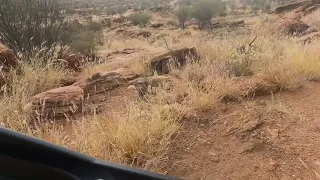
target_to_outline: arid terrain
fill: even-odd
[[[40,16],[34,14],[14,22],[21,15],[9,16],[19,8],[34,7],[6,2],[0,7],[0,43],[0,127],[12,129],[97,158],[188,180],[259,179],[278,179],[285,180],[320,179],[320,0],[284,1],[270,1],[266,0],[246,1],[193,0],[167,1],[155,0],[151,1],[135,0],[126,1],[98,0],[90,2],[70,0],[57,1],[51,0],[54,11],[49,13],[44,10]],[[36,23],[43,14],[50,20]],[[12,23],[5,23],[2,17],[12,18]]]

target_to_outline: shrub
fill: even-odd
[[[147,13],[135,13],[131,15],[127,18],[131,21],[133,21],[131,22],[135,25],[147,26],[145,25],[150,21],[151,17],[151,15]]]
[[[98,45],[102,45],[104,41],[103,28],[101,24],[95,22],[91,22],[86,25],[83,25],[76,21],[77,22],[69,23],[64,23],[62,27],[63,32],[64,30],[64,35],[65,35],[61,44],[63,46],[70,46],[71,49],[73,53],[80,53],[86,55],[91,55],[95,52]]]
[[[255,14],[257,14],[259,9],[260,9],[260,6],[256,4],[251,7],[252,8],[252,12]]]
[[[96,52],[96,48],[98,44],[97,41],[98,34],[96,34],[100,32],[95,32],[87,30],[80,32],[71,43],[70,46],[71,50],[75,53],[80,53],[86,55],[90,55],[95,53]]]
[[[192,17],[193,17],[198,20],[200,29],[207,25],[211,26],[211,20],[213,17],[225,12],[225,3],[221,0],[201,0],[193,6],[192,11]]]
[[[88,30],[96,32],[99,31],[103,30],[102,29],[102,25],[100,23],[94,22],[90,22],[86,27]]]
[[[175,21],[171,20],[170,19],[167,23],[168,26],[177,26],[177,23]]]
[[[271,6],[270,2],[267,2],[264,6],[264,12],[270,12],[271,8]]]
[[[17,51],[25,53],[29,53],[36,47],[45,47],[49,49],[54,49],[56,42],[60,42],[61,38],[60,33],[64,33],[60,29],[64,19],[62,12],[60,9],[60,4],[59,0],[45,0],[47,1],[39,0],[2,0],[0,8],[0,36],[3,42],[11,48]]]
[[[72,7],[68,7],[67,9],[66,7],[65,13],[70,15],[75,14],[76,14],[76,10]]]
[[[185,28],[185,23],[190,16],[190,8],[188,7],[182,7],[178,9],[175,13],[175,14],[179,21],[179,25],[183,31]]]

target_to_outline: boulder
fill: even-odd
[[[13,50],[10,49],[4,45],[0,43],[0,67],[1,67],[0,71],[8,72],[12,69],[18,69],[20,68],[20,64],[19,62],[16,58]]]
[[[77,71],[77,72],[81,70],[81,66],[84,64],[85,60],[84,56],[83,56],[79,54],[70,54],[66,56],[63,59],[65,60],[65,64],[68,69],[75,71]]]
[[[151,36],[151,32],[147,31],[142,31],[138,33],[137,36],[138,37],[143,36],[141,37],[147,38]]]
[[[275,23],[275,29],[287,34],[291,35],[300,34],[302,33],[309,28],[309,26],[300,20],[295,18],[284,17],[280,19]]]
[[[125,85],[129,84],[129,81],[134,79],[138,77],[139,76],[127,68],[121,68],[114,71],[100,72],[93,75],[89,78],[78,81],[72,85],[77,86],[78,86],[82,88],[84,90],[85,96],[91,96],[97,94],[103,93],[114,89],[115,88]]]
[[[192,48],[184,48],[176,50],[171,50],[168,52],[155,57],[154,58],[150,60],[152,70],[156,71],[160,74],[168,74],[170,70],[170,66],[174,66],[178,68],[180,68],[184,67],[187,62],[188,57],[195,60],[199,58],[195,48],[194,47]]]
[[[18,75],[20,72],[21,74],[20,64],[18,60],[17,60],[13,51],[4,45],[0,43],[0,88],[6,84],[8,79],[8,74],[10,71],[11,70],[17,70]]]
[[[155,28],[159,28],[165,25],[162,23],[154,23],[150,25],[150,27]]]
[[[299,35],[303,36],[313,33],[318,32],[318,27],[314,26],[313,26],[309,28]]]
[[[232,21],[228,22],[218,23],[212,24],[212,28],[221,28],[228,27],[233,28],[240,27],[244,27],[246,24],[244,20],[238,20],[236,21]]]
[[[71,115],[82,111],[83,100],[84,96],[84,92],[82,88],[78,86],[67,86],[65,87],[61,87],[44,92],[36,95],[32,98],[32,102],[31,103],[33,108],[37,111],[38,115],[40,115],[41,119],[48,118],[52,119],[63,116],[67,115]]]
[[[286,12],[291,11],[302,6],[309,5],[307,4],[311,4],[312,3],[308,0],[305,0],[301,1],[296,1],[281,5],[277,7],[274,11],[274,13],[276,13],[277,14]]]
[[[320,39],[320,32],[315,32],[299,37],[297,40],[297,42],[300,43],[305,44],[313,41],[317,39]]]

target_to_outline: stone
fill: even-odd
[[[143,36],[141,37],[147,38],[151,36],[151,32],[147,31],[142,31],[138,33],[137,36],[138,37]]]
[[[296,1],[284,4],[277,7],[274,11],[274,13],[278,14],[290,11],[302,6],[309,4],[310,4],[310,1],[306,0],[302,1]]]
[[[80,71],[81,69],[81,67],[84,63],[84,59],[85,59],[82,55],[78,54],[70,54],[63,58],[66,62],[66,65],[68,69],[75,71]]]
[[[315,32],[299,37],[297,40],[298,43],[306,44],[311,42],[317,39],[320,39],[320,32]]]
[[[155,57],[150,60],[151,65],[151,69],[155,71],[160,74],[168,74],[170,71],[171,66],[178,67],[176,68],[181,68],[185,66],[187,62],[188,58],[190,58],[192,60],[197,60],[199,57],[195,48],[193,47],[191,48],[184,48],[176,50],[171,50],[168,52]]]
[[[78,86],[82,88],[84,90],[85,96],[88,96],[103,93],[114,89],[121,86],[128,85],[130,80],[132,80],[138,77],[138,75],[129,69],[127,68],[122,68],[112,71],[103,72],[99,72],[93,75],[89,78],[80,80],[73,84],[74,86]]]
[[[84,92],[82,88],[78,86],[64,86],[66,87],[61,87],[49,90],[45,92],[36,95],[32,98],[32,102],[31,103],[33,107],[34,111],[35,109],[39,116],[40,115],[41,119],[45,119],[47,118],[54,119],[57,117],[65,116],[66,115],[71,115],[80,112],[82,109],[84,94]]]
[[[284,18],[279,19],[275,24],[275,28],[277,31],[279,30],[284,33],[291,35],[301,34],[302,33],[309,28],[309,26],[300,20],[296,18],[282,17]]]
[[[165,25],[162,23],[154,23],[150,25],[150,27],[155,28],[159,28]]]
[[[0,71],[8,72],[12,69],[18,69],[20,68],[20,64],[18,60],[16,58],[13,50],[10,49],[6,46],[0,43]]]

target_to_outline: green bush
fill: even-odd
[[[257,14],[260,8],[261,7],[257,4],[255,4],[250,8],[252,9],[252,13],[255,14]]]
[[[270,12],[271,8],[271,4],[272,3],[268,2],[264,5],[264,12]]]
[[[175,13],[175,14],[179,21],[179,25],[183,31],[185,28],[185,23],[188,19],[190,16],[191,9],[188,7],[182,7],[178,9]]]
[[[86,55],[91,55],[95,53],[98,45],[102,45],[104,42],[104,38],[102,25],[98,23],[94,22],[92,22],[86,25],[81,25],[81,24],[77,22],[72,22],[74,23],[65,23],[63,29],[66,33],[67,35],[68,36],[64,37],[64,42],[60,45],[65,46],[65,45],[70,46],[70,47],[73,53],[80,53]]]
[[[80,53],[86,55],[90,55],[95,53],[96,51],[97,44],[95,40],[97,35],[95,32],[86,30],[79,33],[73,41],[71,42],[70,47],[73,53]]]
[[[127,18],[135,25],[146,26],[146,24],[150,21],[151,17],[151,15],[147,13],[135,13],[131,15]]]
[[[192,8],[191,12],[191,16],[198,20],[200,29],[207,25],[211,26],[211,19],[215,16],[217,16],[224,13],[226,9],[226,3],[221,0],[199,0]]]
[[[101,31],[102,29],[102,25],[99,23],[95,22],[91,22],[87,24],[89,25],[86,26],[86,30],[87,29],[91,31],[98,32],[96,31]]]
[[[177,25],[177,23],[175,21],[171,20],[170,19],[167,23],[168,26],[172,26],[176,27]]]

